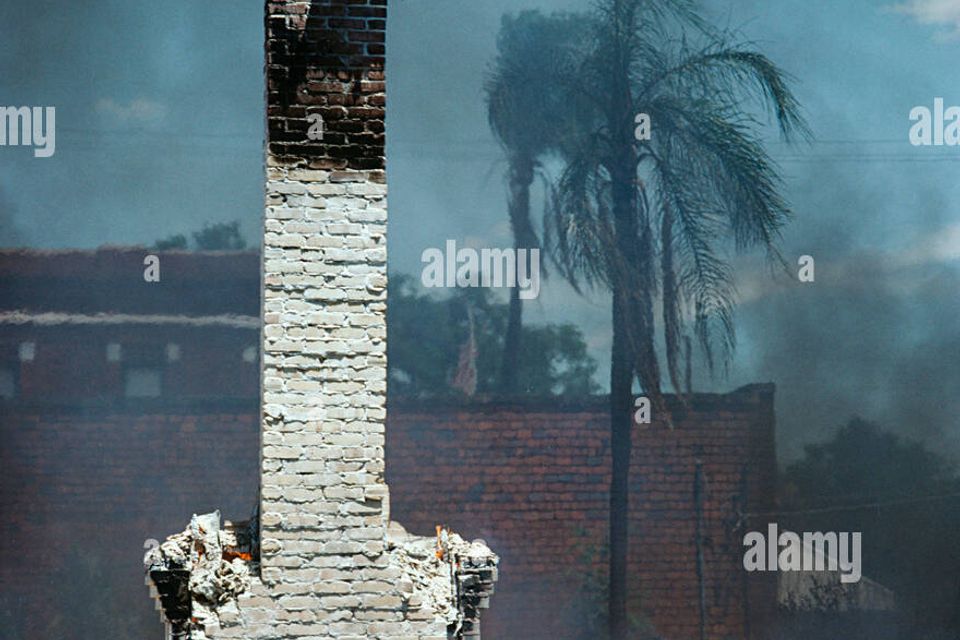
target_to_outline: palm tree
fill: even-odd
[[[809,134],[783,71],[731,34],[710,29],[691,0],[599,0],[589,24],[592,47],[557,79],[566,87],[572,116],[563,128],[569,132],[562,145],[566,165],[554,188],[545,227],[545,241],[560,272],[576,289],[584,285],[611,291],[613,332],[610,384],[612,478],[610,487],[609,554],[609,622],[611,639],[624,640],[628,632],[626,600],[629,482],[634,376],[660,416],[672,424],[661,393],[661,353],[674,391],[685,388],[678,362],[688,330],[694,334],[710,368],[729,357],[734,346],[733,306],[735,290],[725,250],[761,246],[775,262],[780,229],[790,216],[777,169],[761,145],[762,123],[748,112],[750,106],[766,107],[785,139]],[[635,117],[647,113],[653,126],[650,139],[636,139]]]
[[[489,125],[503,148],[508,162],[508,210],[515,250],[539,248],[540,242],[530,217],[530,189],[543,157],[557,147],[564,98],[559,86],[548,81],[555,76],[560,61],[583,31],[576,15],[559,13],[546,16],[537,11],[524,11],[516,15],[504,15],[498,39],[498,55],[485,83]],[[508,322],[499,378],[500,391],[506,393],[516,392],[522,332],[522,301],[519,296],[519,287],[511,290]]]

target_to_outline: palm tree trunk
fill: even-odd
[[[517,387],[518,381],[518,372],[520,365],[520,352],[522,325],[522,301],[519,296],[519,288],[515,287],[510,292],[508,323],[504,344],[504,350],[501,362],[500,381],[500,390],[502,394],[515,394],[519,392]]]
[[[616,247],[612,276],[613,339],[611,361],[610,415],[611,423],[611,450],[609,596],[609,640],[627,640],[629,629],[627,610],[627,587],[629,536],[629,482],[633,420],[632,386],[641,345],[637,339],[644,331],[645,312],[644,305],[650,292],[644,288],[649,285],[643,274],[636,174],[637,158],[634,146],[632,103],[629,81],[629,61],[621,42],[616,42],[616,61],[611,70],[610,84],[612,101],[609,124],[613,139],[613,155],[608,166],[611,178],[612,209]],[[626,21],[623,4],[615,2],[616,21]],[[623,28],[625,22],[620,22],[618,32]]]
[[[530,189],[534,176],[534,160],[524,154],[511,157],[508,207],[515,248],[519,257],[519,249],[533,249],[537,244],[530,217]],[[511,289],[508,321],[499,379],[501,393],[508,394],[517,393],[522,337],[522,301],[519,295],[519,286]]]
[[[611,453],[612,471],[610,490],[609,529],[610,548],[609,567],[609,633],[611,640],[625,640],[628,632],[627,605],[627,579],[629,528],[629,470],[632,445],[632,387],[634,358],[628,331],[629,292],[617,287],[613,293],[613,336],[610,381]]]

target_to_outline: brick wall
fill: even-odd
[[[108,408],[43,409],[4,405],[0,411],[0,574],[0,621],[15,621],[19,629],[2,628],[4,640],[62,640],[77,638],[162,638],[158,615],[146,595],[141,560],[147,538],[161,539],[171,531],[181,528],[191,513],[221,508],[228,517],[241,519],[249,516],[257,495],[258,427],[255,395],[247,401],[192,408],[187,412],[130,405],[124,409]]]
[[[0,425],[0,558],[0,591],[7,607],[15,606],[31,640],[55,639],[44,632],[51,620],[66,612],[62,601],[49,595],[72,584],[57,582],[73,556],[95,558],[111,570],[109,584],[129,586],[113,593],[120,609],[134,613],[118,637],[159,638],[158,618],[145,597],[138,558],[144,541],[181,528],[189,514],[220,508],[228,519],[246,518],[257,493],[258,422],[253,401],[245,405],[158,413],[145,409],[37,412],[8,406]],[[484,613],[484,637],[490,640],[540,639],[573,640],[599,608],[593,586],[604,583],[602,554],[606,532],[608,467],[605,402],[600,399],[576,404],[526,403],[421,404],[395,399],[390,401],[386,448],[393,516],[418,533],[429,534],[440,521],[472,537],[482,537],[501,554],[501,578],[490,610]],[[646,611],[665,639],[695,639],[699,616],[693,537],[693,468],[698,457],[705,467],[706,575],[709,638],[743,637],[744,610],[752,607],[754,632],[761,628],[773,594],[761,573],[746,575],[740,567],[742,549],[728,532],[746,471],[744,510],[764,511],[772,499],[773,447],[772,393],[770,387],[753,387],[725,396],[699,396],[673,433],[658,425],[636,431],[631,554],[635,611]],[[758,590],[745,602],[744,587]]]
[[[587,614],[605,606],[596,589],[605,587],[604,551],[608,513],[609,425],[604,403],[564,405],[559,399],[556,403],[481,404],[468,407],[397,401],[390,403],[386,469],[393,492],[393,513],[415,531],[429,531],[435,514],[443,514],[450,526],[485,538],[501,556],[497,601],[483,622],[490,637],[535,639],[591,637]],[[742,570],[742,531],[737,512],[766,511],[773,506],[775,481],[773,386],[758,384],[727,395],[698,395],[687,413],[679,409],[675,431],[658,423],[635,430],[632,465],[630,574],[631,612],[650,621],[664,638],[683,640],[699,637],[699,586],[696,563],[694,486],[696,462],[701,460],[704,478],[703,541],[707,638],[743,637],[766,626],[774,606],[775,582]]]
[[[156,522],[179,509],[158,533],[179,530],[191,514],[219,507],[228,512],[259,481],[260,492],[260,567],[215,636],[225,638],[356,637],[433,640],[447,637],[447,621],[413,605],[386,542],[389,503],[384,474],[386,435],[391,437],[391,475],[399,487],[394,514],[427,535],[438,520],[504,548],[509,575],[502,599],[509,598],[487,638],[572,637],[579,623],[565,615],[597,594],[582,579],[602,569],[607,444],[602,413],[596,407],[528,415],[513,408],[449,409],[436,414],[412,407],[385,431],[386,196],[383,137],[385,0],[271,1],[266,2],[267,174],[262,273],[262,399],[259,420],[205,412],[201,417],[161,414],[5,416],[2,456],[3,566],[0,583],[20,622],[41,626],[58,610],[45,595],[89,569],[75,563],[96,555],[110,572],[137,560],[143,538],[154,535]],[[668,637],[689,638],[697,604],[691,570],[691,464],[701,455],[706,469],[706,566],[709,633],[739,633],[742,621],[727,526],[742,485],[772,488],[772,411],[770,391],[753,389],[732,398],[703,399],[673,433],[655,425],[638,434],[634,529],[640,543],[632,549],[634,570],[656,576],[641,583],[634,610],[645,610]],[[81,624],[102,618],[78,606],[61,636],[84,637]],[[314,112],[323,118],[324,138],[314,141],[308,134]],[[88,606],[106,606],[137,592],[119,591]],[[256,452],[259,439],[259,471],[239,449]],[[132,584],[128,579],[101,579],[93,584]],[[758,467],[744,477],[744,460]]]
[[[141,324],[128,323],[115,325],[109,323],[41,326],[35,324],[0,325],[0,367],[14,373],[16,386],[15,393],[19,401],[47,404],[84,402],[89,405],[104,404],[115,406],[125,401],[125,369],[147,367],[158,372],[163,402],[201,398],[254,398],[258,395],[259,362],[257,358],[245,359],[245,352],[252,347],[258,354],[259,338],[257,329],[225,326],[191,327],[158,324],[154,321]],[[22,360],[18,348],[24,343],[34,344],[32,360]],[[120,345],[119,359],[107,359],[109,344]],[[167,345],[174,345],[177,351],[175,359],[168,356]]]
[[[383,184],[385,163],[385,56],[386,0],[332,0],[325,2],[297,2],[267,1],[267,38],[268,166],[312,170],[337,170],[346,172],[337,175],[351,182]],[[311,139],[308,135],[311,114],[319,114],[324,122],[322,139]],[[326,173],[300,173],[313,176],[311,181],[338,183]],[[310,195],[343,195],[317,186]],[[275,170],[269,176],[275,180],[286,174]],[[355,195],[360,188],[355,186],[351,191]]]
[[[153,251],[145,248],[107,247],[96,250],[50,250],[0,249],[0,310],[22,309],[37,313],[56,311],[77,314],[113,313],[174,315],[178,314],[205,315],[233,314],[257,316],[259,308],[258,252],[192,251]],[[157,255],[160,260],[160,279],[157,283],[144,281],[144,257],[148,255]]]

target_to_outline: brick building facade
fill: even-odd
[[[486,638],[588,638],[602,580],[609,460],[605,413],[597,399],[568,405],[495,403],[431,406],[397,400],[386,411],[386,190],[383,125],[385,0],[334,0],[327,2],[267,2],[267,186],[262,256],[164,254],[160,284],[143,282],[143,250],[4,257],[0,267],[12,293],[0,318],[0,369],[5,372],[0,469],[3,513],[1,585],[25,637],[40,638],[59,605],[44,595],[52,583],[77,579],[77,558],[98,557],[101,583],[139,586],[141,541],[180,529],[192,514],[219,509],[236,519],[258,502],[259,515],[246,539],[235,525],[193,521],[186,565],[173,566],[165,543],[149,574],[159,591],[198,570],[196,544],[239,578],[230,591],[212,592],[217,605],[201,609],[189,601],[176,633],[227,638],[343,637],[421,640],[478,636],[475,618],[465,616],[460,586],[430,599],[431,579],[448,591],[474,557],[413,560],[425,538],[391,538],[390,521],[406,522],[413,533],[430,536],[438,523],[484,538],[503,558],[500,591],[483,623]],[[702,623],[710,637],[755,635],[775,597],[768,583],[747,581],[735,560],[742,512],[770,507],[774,464],[772,387],[750,387],[726,396],[698,396],[672,432],[657,423],[637,433],[634,462],[632,611],[666,639],[695,638]],[[110,596],[122,602],[147,598],[131,588]],[[307,135],[316,113],[323,125],[322,139]],[[428,563],[451,574],[421,573]],[[41,292],[65,287],[64,298]]]
[[[472,532],[487,540],[501,557],[501,574],[495,603],[484,624],[495,638],[589,638],[591,619],[605,606],[599,590],[606,586],[605,549],[608,522],[610,469],[608,400],[589,400],[486,401],[466,404],[395,400],[388,405],[387,476],[394,493],[393,513],[416,532],[429,529],[431,514],[441,513],[452,528]],[[755,525],[742,514],[770,510],[775,500],[773,385],[754,385],[724,395],[702,394],[695,396],[687,412],[672,402],[677,427],[672,430],[658,420],[635,431],[631,470],[629,610],[639,623],[648,623],[659,637],[674,640],[699,639],[701,585],[704,593],[705,638],[748,638],[768,627],[775,608],[776,578],[742,571],[742,533]],[[700,545],[703,551],[702,580],[697,571],[697,464],[702,480]]]
[[[185,514],[221,509],[232,520],[247,517],[258,493],[258,360],[243,357],[259,338],[259,319],[247,313],[257,305],[257,254],[161,253],[162,283],[145,283],[142,277],[143,248],[78,252],[0,252],[0,282],[19,295],[0,306],[0,366],[17,373],[17,393],[1,400],[0,505],[6,515],[0,532],[1,592],[13,597],[29,638],[41,638],[57,607],[45,594],[69,564],[74,547],[99,560],[113,584],[138,584],[141,568],[135,560],[146,538],[158,538],[183,525]],[[391,487],[392,516],[418,534],[428,535],[440,523],[486,540],[501,556],[501,575],[492,609],[485,613],[484,630],[487,638],[577,638],[589,633],[604,580],[608,469],[608,430],[605,399],[489,399],[460,403],[449,400],[418,401],[393,396],[387,404],[386,477]],[[763,629],[772,606],[773,586],[762,574],[746,574],[739,568],[740,513],[772,510],[774,481],[773,394],[770,386],[754,386],[726,395],[699,395],[672,432],[656,424],[635,432],[630,609],[668,639],[697,638],[700,614],[695,532],[696,463],[700,460],[703,478],[705,623],[711,637],[744,637]],[[130,395],[125,373],[142,365],[157,367],[161,384],[154,396]],[[123,608],[156,623],[138,589],[116,595]],[[71,292],[93,289],[116,292],[77,311]],[[182,297],[176,291],[196,291],[207,273],[215,276],[206,296]],[[161,305],[150,290],[161,285],[172,292]],[[31,358],[21,358],[24,343],[31,343]],[[109,514],[109,535],[104,536],[103,513]],[[178,358],[168,358],[169,345],[177,345]]]
[[[44,627],[59,611],[50,589],[78,549],[109,567],[111,583],[131,585],[115,594],[120,606],[148,620],[147,632],[157,621],[147,605],[138,556],[147,537],[158,538],[184,524],[184,514],[221,509],[227,518],[244,519],[257,496],[259,425],[255,398],[204,403],[86,407],[7,403],[0,426],[0,507],[6,515],[0,526],[0,591],[20,603],[19,616],[27,626],[24,637],[45,639]],[[498,591],[483,618],[484,637],[499,640],[520,638],[570,640],[587,637],[603,575],[609,460],[605,400],[427,403],[396,398],[388,402],[386,457],[393,516],[415,533],[428,535],[439,522],[487,541],[501,557]],[[631,611],[651,622],[663,639],[684,640],[698,637],[699,614],[694,489],[696,460],[703,462],[706,619],[710,638],[759,637],[773,604],[775,588],[767,576],[742,572],[738,513],[769,510],[772,499],[772,388],[758,385],[720,396],[700,395],[673,432],[655,424],[637,433],[634,452],[631,557]]]

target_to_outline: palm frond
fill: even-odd
[[[609,207],[608,180],[591,146],[570,159],[560,179],[553,187],[547,200],[544,223],[544,242],[553,263],[564,278],[579,292],[581,282],[590,287],[599,285],[610,286],[613,256],[609,253],[615,236],[610,220]]]
[[[666,54],[644,58],[649,63],[647,81],[641,84],[641,91],[636,100],[641,104],[659,93],[689,94],[695,90],[706,96],[712,96],[714,100],[738,105],[742,96],[749,96],[759,102],[761,107],[772,113],[784,140],[810,140],[812,134],[798,101],[789,87],[790,77],[766,56],[739,43],[731,45],[716,41],[696,51],[681,50],[678,55],[679,61],[672,64],[665,64]],[[675,84],[672,90],[666,84]],[[683,87],[678,93],[676,86]]]
[[[781,228],[793,216],[783,196],[778,169],[748,125],[725,105],[715,105],[706,100],[686,101],[664,95],[649,104],[651,115],[658,123],[658,139],[652,142],[658,157],[674,166],[686,162],[685,174],[687,181],[696,185],[701,197],[712,200],[714,211],[725,216],[738,250],[742,250],[761,245],[774,259]]]
[[[716,213],[713,202],[699,191],[689,171],[676,168],[674,164],[658,161],[655,168],[654,181],[658,196],[669,207],[677,228],[674,238],[678,271],[674,293],[679,299],[673,303],[679,306],[681,298],[692,311],[694,331],[709,368],[713,371],[717,362],[716,347],[720,350],[720,361],[726,363],[735,347],[735,335],[733,323],[733,306],[736,294],[729,265],[721,258],[713,240],[722,237],[723,219]],[[673,343],[671,358],[679,357],[679,339]]]
[[[638,360],[636,372],[644,387],[659,393],[659,365],[652,346],[654,301],[660,301],[665,363],[672,386],[679,392],[684,386],[679,364],[687,330],[696,337],[710,370],[728,361],[736,345],[733,312],[737,292],[726,255],[729,237],[738,252],[762,246],[772,263],[783,262],[778,251],[781,230],[792,215],[785,198],[779,170],[759,138],[765,124],[757,116],[767,112],[787,141],[809,138],[810,131],[790,84],[790,77],[765,56],[727,33],[714,30],[700,18],[693,0],[600,0],[591,27],[595,46],[580,63],[571,62],[568,83],[594,95],[594,101],[579,102],[577,116],[569,121],[561,152],[566,168],[553,188],[545,219],[545,241],[563,276],[575,283],[631,291],[630,340]],[[650,115],[655,129],[652,141],[629,141],[640,163],[634,188],[636,209],[629,238],[616,237],[613,211],[613,182],[623,187],[627,178],[610,161],[623,155],[626,119],[641,111]],[[621,73],[627,74],[631,102],[624,108]]]

